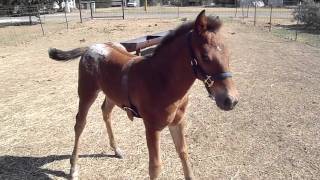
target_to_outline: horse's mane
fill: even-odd
[[[157,52],[164,47],[174,40],[176,38],[191,31],[194,27],[195,21],[191,21],[184,23],[176,28],[175,30],[170,31],[168,35],[165,36],[160,43],[155,49],[153,54],[157,54]],[[214,31],[220,27],[222,23],[219,18],[220,17],[208,16],[207,17],[207,22],[208,22],[207,26],[207,30],[210,31]]]
[[[194,26],[194,21],[192,21],[184,23],[178,27],[174,30],[170,31],[169,34],[168,34],[162,39],[160,43],[155,49],[153,54],[156,54],[158,51],[171,42],[177,37],[186,33],[192,30]]]

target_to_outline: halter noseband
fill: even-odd
[[[214,83],[216,81],[224,80],[224,79],[232,77],[232,73],[230,72],[225,72],[217,74],[209,75],[205,72],[201,66],[199,65],[198,60],[191,45],[191,40],[192,30],[188,35],[188,45],[189,51],[191,55],[191,66],[196,77],[198,79],[204,82],[205,85],[209,93],[208,87],[209,89]]]

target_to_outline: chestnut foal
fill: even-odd
[[[234,108],[238,100],[238,94],[233,82],[229,68],[229,60],[228,51],[219,32],[221,25],[219,18],[208,17],[203,10],[197,17],[195,21],[184,24],[165,37],[152,56],[145,57],[130,55],[121,45],[113,43],[97,44],[89,47],[79,48],[69,51],[63,51],[56,49],[49,49],[49,57],[61,61],[66,61],[81,56],[79,69],[78,93],[80,98],[78,112],[76,117],[75,132],[75,142],[71,160],[71,167],[70,174],[73,179],[78,177],[78,168],[77,164],[79,140],[86,123],[87,112],[97,96],[98,92],[102,90],[106,96],[105,100],[102,106],[103,118],[106,124],[108,134],[110,141],[110,146],[114,149],[116,156],[122,157],[121,152],[114,139],[111,124],[111,111],[115,105],[125,109],[130,119],[134,116],[143,118],[146,131],[146,137],[149,154],[149,171],[150,179],[156,179],[159,175],[161,170],[160,147],[159,140],[161,130],[168,126],[178,153],[182,163],[185,179],[192,179],[193,175],[188,157],[187,147],[184,135],[184,130],[186,122],[183,117],[188,103],[188,91],[196,79],[203,81],[209,94],[215,101],[218,107],[224,110],[230,110]]]

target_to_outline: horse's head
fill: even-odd
[[[215,99],[217,105],[220,109],[227,110],[231,110],[234,108],[238,101],[239,96],[231,76],[232,76],[229,67],[229,53],[226,46],[223,41],[220,35],[219,31],[222,24],[218,17],[206,17],[204,9],[198,16],[195,21],[193,30],[188,36],[188,41],[190,50],[192,57],[191,63],[193,70],[196,74],[197,78],[203,81],[208,91],[210,96]]]

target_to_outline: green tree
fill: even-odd
[[[312,0],[306,0],[306,1],[302,3],[302,5],[297,7],[294,11],[294,18],[299,21],[305,23],[307,26],[316,28],[320,28],[320,3],[318,3]]]

